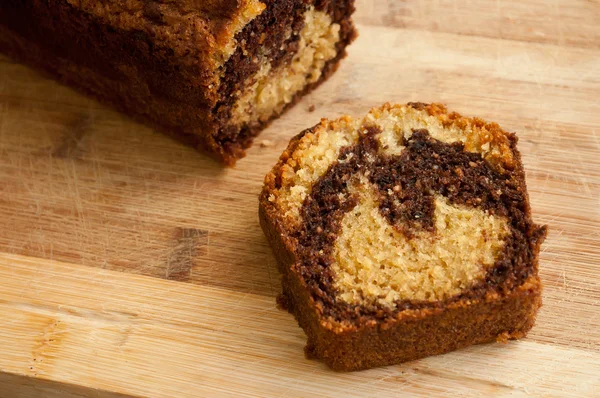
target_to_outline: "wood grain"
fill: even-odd
[[[334,373],[318,362],[305,359],[300,355],[306,339],[292,317],[277,309],[272,299],[250,293],[241,295],[228,289],[194,285],[12,255],[1,255],[0,260],[0,279],[14,281],[0,293],[0,330],[16,339],[12,345],[3,346],[0,367],[6,372],[75,385],[86,385],[106,391],[147,396],[188,396],[241,393],[245,396],[310,396],[396,394],[403,392],[440,393],[452,392],[459,386],[463,393],[515,393],[575,395],[593,392],[598,386],[600,371],[600,352],[535,342],[530,339],[506,345],[496,344],[474,347],[442,356],[412,362],[405,365],[344,374]]]
[[[383,1],[357,0],[360,35],[338,73],[264,132],[249,153],[234,169],[223,169],[208,158],[5,57],[0,56],[0,343],[0,397],[28,396],[190,396],[221,395],[272,396],[439,394],[471,394],[573,396],[599,396],[600,388],[600,178],[600,4],[595,1],[489,0]],[[549,224],[550,232],[541,257],[541,275],[545,284],[544,306],[529,337],[517,344],[480,346],[399,366],[345,375],[329,372],[321,363],[303,359],[304,336],[291,316],[275,309],[274,298],[280,289],[275,263],[257,222],[257,196],[264,177],[292,136],[322,118],[350,114],[359,115],[385,102],[439,101],[464,114],[482,116],[518,133],[536,222]]]

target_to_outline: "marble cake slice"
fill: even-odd
[[[280,300],[294,315],[308,336],[307,355],[321,359],[334,370],[347,371],[397,363],[446,352],[473,344],[523,337],[533,325],[541,300],[541,284],[538,275],[538,255],[547,227],[536,225],[532,220],[524,173],[515,135],[504,131],[496,124],[448,112],[443,105],[410,103],[404,106],[387,104],[358,119],[347,117],[332,121],[325,120],[294,138],[266,179],[259,206],[261,225],[274,251],[282,277],[283,293]]]
[[[254,137],[274,118],[333,73],[356,33],[351,18],[355,0],[182,0],[168,1],[146,0],[2,0],[0,4],[0,51],[51,74],[64,82],[91,94],[134,116],[150,122],[170,134],[209,153],[228,164],[232,164],[242,156]]]

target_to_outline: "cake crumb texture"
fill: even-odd
[[[336,45],[339,40],[340,25],[333,23],[331,17],[324,12],[316,11],[312,6],[304,15],[304,26],[301,31],[297,51],[290,63],[273,69],[269,58],[265,56],[261,57],[261,66],[259,71],[246,82],[246,87],[234,104],[231,113],[231,120],[234,125],[241,125],[257,121],[266,122],[275,113],[281,112],[283,108],[293,100],[295,94],[309,84],[317,82],[321,76],[325,63],[337,56]]]
[[[479,153],[486,159],[500,167],[513,167],[513,157],[508,140],[496,124],[488,124],[476,118],[464,118],[455,113],[448,113],[445,107],[439,104],[432,104],[423,109],[408,105],[394,105],[386,104],[381,107],[372,109],[364,118],[356,119],[346,116],[334,121],[324,120],[304,136],[293,153],[286,155],[285,161],[281,168],[280,183],[276,193],[278,205],[291,223],[297,222],[299,215],[298,211],[310,190],[311,185],[328,170],[328,167],[339,158],[340,150],[358,141],[360,126],[374,125],[380,128],[378,139],[381,144],[381,153],[391,155],[399,155],[404,148],[402,142],[411,136],[415,130],[426,129],[433,138],[446,143],[460,142],[465,144],[465,151]]]
[[[359,304],[364,301],[392,307],[400,300],[439,301],[457,294],[484,278],[486,270],[494,264],[504,245],[504,238],[509,232],[506,217],[495,217],[483,211],[450,204],[443,196],[435,197],[435,232],[421,231],[411,239],[394,229],[380,213],[378,205],[368,181],[363,178],[361,183],[355,190],[359,191],[358,205],[343,217],[340,234],[335,241],[334,254],[335,262],[331,265],[335,281],[334,285],[341,299],[349,303]]]

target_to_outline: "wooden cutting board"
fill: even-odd
[[[225,169],[203,156],[7,58],[0,56],[0,397],[150,396],[154,397],[243,396],[330,396],[463,395],[600,396],[600,2],[587,0],[472,0],[434,1],[357,1],[360,36],[337,74],[264,132],[245,158],[233,169]],[[506,130],[518,132],[536,221],[550,225],[550,232],[541,256],[541,275],[545,284],[544,306],[529,337],[516,343],[482,345],[401,365],[341,375],[302,355],[305,337],[291,315],[277,309],[274,300],[280,289],[275,263],[257,221],[257,198],[264,176],[293,135],[323,118],[362,113],[386,101],[406,101],[444,102],[457,111],[499,122]]]

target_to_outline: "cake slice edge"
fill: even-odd
[[[306,354],[310,357],[320,358],[334,370],[343,371],[357,370],[409,361],[427,356],[440,354],[473,344],[521,338],[532,328],[541,302],[542,285],[537,272],[539,248],[546,234],[546,227],[536,227],[532,240],[535,254],[534,263],[535,272],[509,292],[490,291],[481,297],[461,299],[441,308],[424,308],[399,311],[395,318],[380,322],[374,321],[356,324],[343,322],[322,316],[322,303],[315,301],[311,295],[308,287],[295,266],[298,260],[294,252],[294,244],[280,218],[280,212],[272,205],[271,188],[275,186],[282,167],[287,164],[304,136],[331,122],[325,120],[316,126],[301,133],[293,138],[277,164],[265,179],[265,187],[260,197],[259,216],[262,228],[273,249],[282,278],[283,293],[279,300],[295,317],[308,336]],[[444,106],[436,104],[414,104],[418,107],[428,107],[447,121],[449,116]],[[450,119],[460,124],[464,121],[460,115],[452,113]],[[500,134],[507,134],[495,124],[488,124]],[[468,119],[469,123],[484,123],[478,119]],[[517,150],[517,158],[511,160],[520,165],[520,157]],[[383,108],[393,107],[386,103]]]

